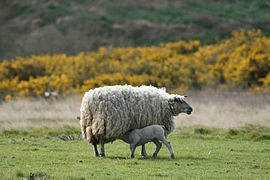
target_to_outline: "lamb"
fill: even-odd
[[[163,144],[158,141],[162,141],[165,144],[169,151],[171,155],[171,158],[175,158],[172,148],[169,142],[166,140],[165,127],[160,125],[152,125],[139,129],[135,129],[129,132],[128,132],[123,136],[118,139],[120,139],[129,144],[130,144],[130,148],[131,152],[130,158],[134,158],[134,154],[136,147],[142,145],[145,149],[145,144],[149,142],[154,142],[156,146],[156,149],[154,153],[153,152],[153,157],[156,157],[162,145]]]
[[[156,88],[152,86],[145,86],[135,87],[128,85],[117,85],[115,86],[106,86],[93,89],[86,92],[82,100],[80,111],[81,111],[80,120],[81,129],[83,138],[89,143],[93,144],[95,156],[99,156],[99,153],[97,149],[97,145],[100,144],[101,156],[105,158],[104,144],[118,139],[128,132],[134,129],[139,129],[153,124],[162,125],[165,127],[165,132],[168,136],[175,128],[175,124],[173,117],[181,113],[191,114],[192,109],[188,103],[184,99],[184,97],[179,95],[166,93],[164,89]],[[141,153],[144,153],[143,148]]]

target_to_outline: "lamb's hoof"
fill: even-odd
[[[95,157],[99,157],[99,154],[95,154]]]
[[[141,156],[145,157],[149,157],[148,156],[147,154],[141,154]]]
[[[152,157],[155,158],[157,157],[157,154],[153,154]]]
[[[175,159],[175,155],[171,155],[171,158],[174,159]]]
[[[131,155],[130,158],[133,159],[134,159],[134,155]]]

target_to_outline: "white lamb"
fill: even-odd
[[[153,157],[156,157],[160,149],[161,149],[162,143],[158,142],[160,141],[164,143],[168,149],[171,155],[171,158],[175,158],[170,142],[167,141],[165,137],[166,137],[165,131],[165,127],[160,125],[152,125],[139,129],[135,129],[129,132],[128,132],[123,136],[118,139],[120,139],[129,144],[130,144],[131,155],[129,156],[132,158],[134,158],[134,154],[136,147],[142,145],[144,149],[145,144],[149,142],[154,142],[156,146],[156,149],[154,153],[153,152]]]
[[[191,114],[192,109],[188,103],[184,99],[184,97],[179,95],[166,93],[164,89],[159,89],[152,86],[147,86],[133,87],[128,85],[122,86],[107,86],[94,89],[86,92],[82,100],[80,122],[82,134],[83,138],[87,140],[87,142],[92,144],[94,147],[95,156],[99,156],[99,153],[97,149],[97,144],[100,144],[101,148],[101,156],[105,158],[104,143],[111,142],[121,137],[126,133],[134,129],[139,129],[147,126],[156,124],[164,126],[166,134],[171,133],[175,128],[175,124],[173,117],[181,113]],[[142,148],[142,154],[144,154],[144,150]]]

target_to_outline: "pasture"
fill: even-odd
[[[80,99],[73,97],[53,101],[37,100],[15,100],[0,104],[0,176],[4,179],[17,179],[30,178],[30,174],[34,174],[35,179],[143,179],[189,179],[193,178],[210,179],[236,178],[253,179],[267,179],[270,175],[270,115],[270,97],[266,95],[247,95],[246,93],[188,92],[189,96],[187,100],[194,108],[193,115],[181,115],[175,118],[178,128],[168,137],[177,159],[169,159],[170,155],[164,144],[157,158],[144,158],[139,155],[141,149],[136,148],[135,159],[129,159],[129,146],[120,140],[105,145],[107,158],[94,158],[92,147],[85,142],[78,139],[79,130],[79,122],[75,117],[79,115]],[[153,154],[155,147],[153,142],[146,145],[148,155]],[[64,141],[68,135],[72,135]]]
[[[6,132],[6,136],[1,137],[0,144],[1,149],[0,174],[2,178],[6,179],[10,178],[17,179],[30,177],[30,172],[34,174],[36,178],[57,179],[125,179],[184,179],[189,178],[217,179],[224,178],[267,179],[270,175],[270,165],[269,161],[270,145],[269,136],[262,135],[257,139],[242,139],[247,137],[251,138],[256,131],[250,132],[240,137],[234,137],[233,131],[226,132],[218,129],[197,128],[192,128],[184,129],[184,133],[179,129],[169,137],[177,159],[171,159],[168,150],[163,146],[157,158],[144,158],[139,156],[140,150],[136,149],[135,159],[129,159],[129,146],[121,141],[117,141],[111,144],[106,144],[107,158],[97,158],[93,156],[92,147],[83,141],[77,140],[73,140],[63,141],[58,138],[58,134],[75,132],[78,130],[66,129],[66,131],[55,131],[43,130],[43,132],[25,132],[19,135],[14,131]],[[149,155],[154,152],[154,144],[147,144],[146,148]],[[214,133],[222,133],[218,135]]]

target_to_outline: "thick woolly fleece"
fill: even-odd
[[[81,110],[81,119],[80,121],[83,138],[87,140],[90,144],[94,142],[98,143],[101,139],[104,142],[108,142],[113,141],[124,135],[127,132],[134,129],[139,129],[153,124],[163,125],[167,134],[171,133],[175,128],[175,123],[173,119],[174,114],[170,108],[169,100],[176,97],[180,98],[183,96],[167,94],[164,89],[159,89],[152,86],[147,86],[133,87],[129,85],[118,85],[116,86],[107,86],[93,89],[85,93],[82,102],[80,112]]]

